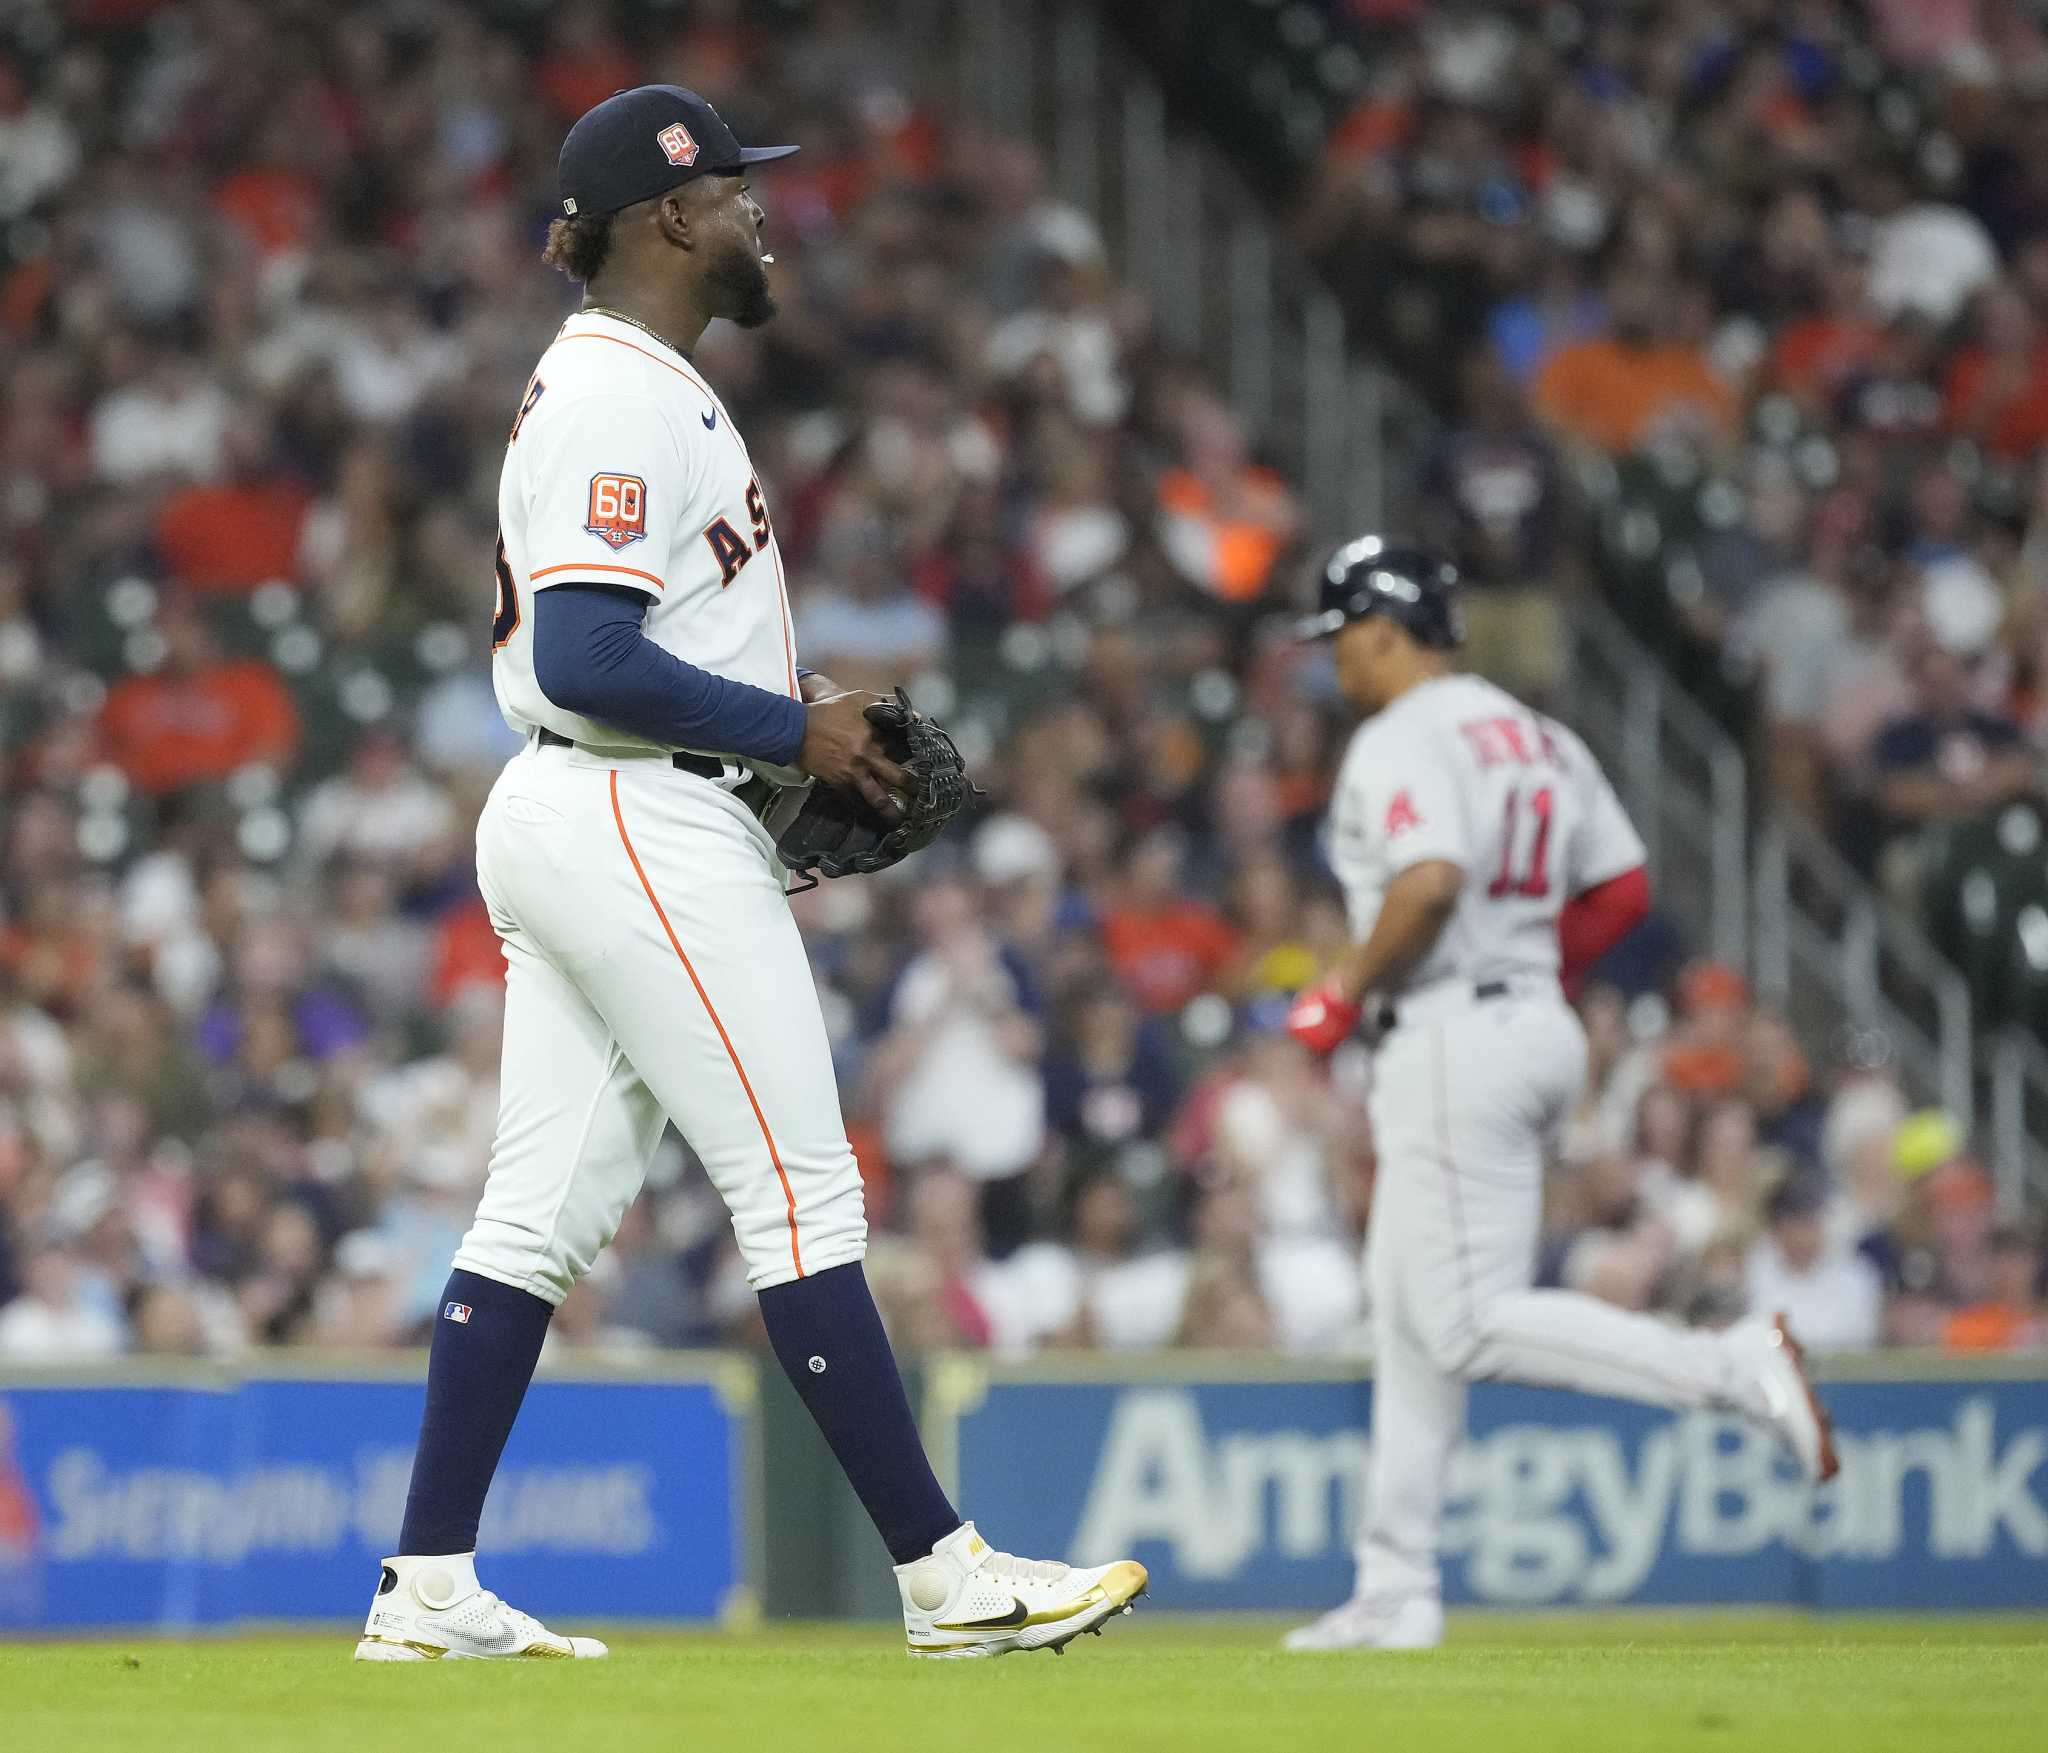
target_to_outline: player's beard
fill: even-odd
[[[756,253],[735,248],[726,254],[710,272],[709,279],[718,296],[718,313],[742,328],[755,328],[763,325],[776,314],[777,306],[766,270]]]

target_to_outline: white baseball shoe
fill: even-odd
[[[1127,1612],[1149,1586],[1146,1568],[1130,1559],[1081,1570],[1057,1561],[1022,1559],[990,1549],[970,1521],[938,1543],[929,1556],[896,1568],[910,1655],[940,1657],[983,1657],[1048,1647],[1056,1653],[1082,1632],[1097,1633],[1110,1616]]]
[[[1749,1358],[1765,1421],[1791,1446],[1806,1477],[1824,1484],[1840,1470],[1830,1420],[1805,1370],[1803,1349],[1793,1337],[1782,1313],[1767,1322],[1746,1322],[1731,1331],[1730,1336]]]
[[[431,1557],[395,1557],[384,1559],[379,1588],[354,1658],[366,1661],[417,1661],[450,1658],[479,1659],[598,1659],[608,1655],[606,1644],[592,1638],[559,1636],[478,1585],[472,1554]]]
[[[1443,1641],[1444,1615],[1439,1598],[1412,1595],[1398,1602],[1356,1597],[1332,1609],[1313,1622],[1286,1634],[1282,1648],[1294,1652],[1328,1652],[1360,1649],[1415,1650],[1435,1648]]]

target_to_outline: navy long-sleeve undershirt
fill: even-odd
[[[571,583],[537,591],[534,604],[533,657],[535,680],[554,705],[656,743],[741,755],[779,765],[792,764],[801,747],[806,715],[801,701],[711,673],[677,658],[647,638],[642,626],[647,604],[640,594],[603,585]]]

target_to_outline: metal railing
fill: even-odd
[[[1046,0],[912,0],[904,9],[904,28],[945,46],[959,112],[1044,147],[1055,193],[1096,221],[1119,276],[1150,299],[1162,339],[1177,352],[1207,360],[1250,433],[1301,487],[1311,528],[1334,529],[1380,522],[1386,500],[1383,428],[1390,387],[1377,364],[1350,358],[1342,309],[1270,222],[1226,160],[1198,140],[1173,130],[1160,84],[1089,6]]]
[[[1759,992],[1806,1029],[1830,1030],[1848,1026],[1880,1029],[1894,1045],[1911,1093],[1937,1102],[1967,1129],[1977,1114],[1973,1014],[1968,983],[1912,923],[1895,911],[1813,827],[1773,810],[1758,829],[1754,872],[1756,931],[1751,967]]]
[[[1749,822],[1742,750],[1596,600],[1582,600],[1568,611],[1567,690],[1575,723],[1608,770],[1646,841],[1662,904],[1677,917],[1702,922],[1714,955],[1749,973],[1757,991],[1808,1039],[1835,1039],[1845,1030],[1875,1030],[1890,1043],[1903,1085],[1914,1099],[1937,1103],[1985,1146],[2003,1212],[2017,1215],[2033,1191],[2048,1194],[2048,1049],[2030,1035],[2009,1030],[1983,1041],[1968,982],[1916,925],[1894,908],[1812,827],[1769,805]]]
[[[1567,609],[1567,689],[1573,723],[1609,772],[1645,842],[1663,906],[1685,918],[1704,922],[1704,945],[1718,959],[1741,969],[1749,965],[1747,778],[1742,752],[1722,728],[1672,683],[1607,608],[1588,598]]]
[[[1980,1055],[1988,1108],[1987,1134],[1999,1189],[2000,1210],[2008,1217],[2019,1216],[2031,1195],[2048,1203],[2048,1050],[2036,1036],[2013,1026],[1999,1031]]]

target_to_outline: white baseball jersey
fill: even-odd
[[[535,682],[530,609],[534,593],[560,584],[595,583],[631,588],[649,599],[645,635],[676,657],[720,676],[795,696],[796,666],[783,566],[757,475],[729,412],[687,358],[633,325],[589,311],[568,319],[535,367],[512,430],[501,475],[493,670],[500,707],[516,731],[545,727],[575,742],[616,748],[649,746],[641,739],[554,706]]]
[[[726,409],[687,359],[629,323],[583,311],[566,322],[529,381],[502,469],[494,671],[500,706],[516,729],[549,728],[574,746],[528,745],[501,772],[477,824],[478,880],[508,961],[500,1117],[483,1195],[457,1264],[557,1303],[608,1243],[640,1186],[666,1123],[682,1132],[727,1204],[751,1283],[764,1288],[862,1258],[866,1239],[863,1186],[840,1111],[828,1035],[769,829],[738,795],[736,770],[715,779],[675,767],[661,748],[553,705],[536,685],[530,640],[533,593],[574,581],[624,585],[648,599],[645,633],[675,656],[721,676],[796,695],[796,669],[780,559],[757,477]]]
[[[1558,915],[1569,898],[1644,862],[1645,849],[1604,775],[1578,736],[1481,678],[1454,674],[1415,687],[1358,728],[1340,768],[1330,816],[1328,854],[1345,892],[1353,934],[1362,941],[1370,931],[1392,878],[1417,863],[1441,859],[1460,865],[1467,877],[1452,917],[1407,986],[1418,989],[1452,977],[1477,981],[1518,974],[1555,974],[1559,966]]]

